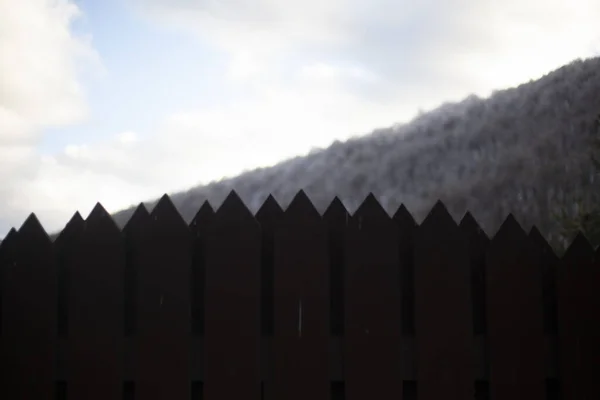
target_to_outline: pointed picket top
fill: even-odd
[[[100,202],[97,202],[86,219],[86,223],[88,219],[98,219],[102,217],[109,217],[110,215],[106,210],[101,204]]]
[[[278,220],[281,220],[284,214],[284,212],[282,208],[273,196],[270,193],[269,195],[257,212],[255,218],[262,224],[271,224]]]
[[[34,213],[31,213],[19,229],[19,240],[25,242],[35,243],[52,244],[51,240],[43,227]]]
[[[503,240],[507,237],[513,238],[519,241],[523,240],[523,237],[526,237],[527,235],[521,226],[512,213],[510,212],[496,233],[493,238],[494,241]]]
[[[74,237],[81,235],[84,230],[86,224],[81,214],[77,211],[71,218],[67,223],[56,239],[54,244],[61,245],[67,242]]]
[[[244,221],[256,221],[253,215],[234,189],[232,190],[217,210],[215,214],[215,220],[220,222],[237,223]]]
[[[536,226],[533,226],[530,231],[528,236],[532,244],[542,252],[542,254],[550,256],[554,259],[558,259],[555,252],[546,239],[539,230]]]
[[[589,268],[593,263],[595,253],[593,247],[582,232],[578,232],[576,236],[566,251],[561,260],[565,268]]]
[[[125,225],[122,232],[128,235],[134,232],[142,231],[147,228],[150,223],[150,214],[147,209],[144,203],[140,203],[136,208],[134,212]]]
[[[160,229],[178,230],[187,231],[189,230],[188,226],[168,195],[164,194],[160,199],[150,214],[152,224],[156,227],[160,227]]]
[[[408,210],[404,204],[401,204],[397,210],[394,214],[392,218],[400,227],[402,229],[409,229],[411,230],[417,227],[417,223],[412,215]]]
[[[314,206],[313,204],[304,191],[305,190],[300,190],[294,197],[289,205],[284,212],[285,217],[293,219],[300,221],[304,221],[309,220],[318,221],[322,220],[321,216]]]
[[[15,240],[18,234],[17,230],[13,227],[12,227],[2,241],[2,243],[9,243],[13,240]]]
[[[85,223],[85,222],[79,211],[76,211],[69,221],[67,223],[63,229],[63,231],[67,230],[68,231],[74,229],[80,229]]]
[[[214,217],[215,212],[208,200],[205,200],[191,221],[190,225],[194,224],[195,225],[206,222]]]
[[[213,221],[215,215],[215,211],[206,199],[190,223],[189,228],[192,233],[196,234]]]
[[[384,222],[391,221],[390,217],[386,211],[379,202],[373,193],[369,193],[355,212],[352,216],[353,219],[367,219],[371,221]]]
[[[475,219],[469,211],[467,211],[459,223],[459,226],[463,229],[465,229],[471,232],[475,232],[481,229],[479,225]]]
[[[15,228],[11,228],[5,237],[0,242],[0,252],[5,249],[9,248],[16,239],[18,234],[16,229]]]
[[[120,230],[111,216],[102,205],[98,202],[92,210],[85,221],[85,227],[86,233],[89,232],[101,234],[120,234]]]
[[[347,225],[350,217],[350,214],[339,198],[336,196],[327,208],[323,215],[323,220],[330,226],[343,226]]]
[[[7,235],[0,241],[0,281],[1,281],[3,273],[6,267],[14,263],[14,256],[15,245],[18,241],[18,234],[17,229],[11,228]]]
[[[460,229],[467,235],[467,237],[479,236],[488,240],[490,240],[485,232],[480,226],[471,213],[467,211],[461,220],[459,224]]]
[[[492,239],[490,244],[489,253],[493,255],[492,257],[503,259],[507,255],[516,256],[520,251],[528,242],[528,236],[511,213],[507,217],[498,230]]]
[[[446,235],[445,233],[448,229],[452,230],[457,228],[458,226],[441,200],[438,200],[421,224],[419,231],[433,231],[435,236]]]

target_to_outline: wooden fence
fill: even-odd
[[[85,221],[77,213],[53,243],[33,214],[18,231],[11,231],[0,247],[1,288],[0,365],[0,398],[10,400],[52,399],[279,400],[373,399],[436,400],[492,399],[497,400],[599,400],[600,394],[600,259],[582,235],[577,237],[563,258],[559,260],[535,228],[527,235],[510,215],[491,241],[468,213],[457,225],[440,202],[418,227],[404,206],[391,218],[371,195],[351,217],[337,198],[321,217],[302,191],[284,212],[271,196],[254,217],[233,191],[215,213],[206,202],[188,227],[165,195],[150,214],[141,205],[122,232],[99,204]]]

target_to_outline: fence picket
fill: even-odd
[[[472,398],[474,394],[473,341],[470,262],[468,250],[468,243],[464,235],[441,202],[437,202],[416,232],[415,245],[415,330],[417,346],[417,391],[419,400],[436,400],[442,398],[454,400]]]
[[[473,352],[474,357],[475,397],[476,400],[489,399],[489,372],[486,357],[487,324],[486,323],[486,292],[485,269],[485,260],[486,252],[490,242],[489,238],[469,212],[466,212],[459,224],[460,228],[468,242],[471,283],[471,307],[472,313],[474,341]]]
[[[545,394],[544,348],[543,324],[542,271],[540,255],[513,216],[509,215],[491,241],[486,257],[486,279],[490,382],[491,399],[502,400],[524,399],[531,400],[544,400]]]
[[[192,400],[199,398],[203,394],[204,366],[204,355],[205,301],[206,267],[206,246],[207,236],[211,225],[215,217],[215,213],[208,201],[205,201],[190,223],[190,231],[193,243],[192,265],[190,281],[191,295],[191,299],[192,367],[191,373],[192,383]]]
[[[3,250],[2,325],[2,335],[0,341],[0,399],[51,399],[55,388],[57,335],[56,309],[57,289],[57,277],[53,246],[51,241],[34,214],[31,214],[15,235],[6,239],[2,246]]]
[[[304,192],[300,191],[285,211],[282,222],[275,227],[274,246],[274,280],[273,391],[275,399],[283,398],[293,400],[299,400],[309,398],[317,400],[329,399],[330,384],[329,379],[329,263],[327,231],[321,217]]]
[[[562,394],[564,399],[591,399],[600,398],[600,385],[598,381],[600,372],[600,332],[598,319],[600,315],[599,299],[600,287],[600,271],[598,259],[594,260],[594,250],[583,235],[578,234],[561,260],[557,282],[558,326],[558,333],[560,353],[560,371],[562,378]]]
[[[204,364],[204,400],[241,399],[260,400],[260,359],[259,355],[260,329],[260,226],[235,192],[231,192],[217,211],[207,236],[206,251]]]
[[[261,363],[263,400],[274,400],[273,383],[273,368],[271,368],[273,362],[272,341],[274,329],[274,232],[277,225],[282,221],[284,212],[273,196],[269,195],[256,214],[256,218],[260,225],[261,229],[261,340]]]
[[[398,226],[399,231],[398,236],[400,275],[400,287],[402,299],[401,324],[403,334],[405,341],[414,339],[415,326],[414,311],[415,301],[414,284],[414,236],[418,226],[413,217],[402,203],[393,216],[393,220]],[[412,363],[408,363],[407,355],[414,359],[414,355],[406,354],[403,358],[403,374],[406,378],[415,379],[416,366]],[[411,343],[411,348],[414,349],[414,343]]]
[[[137,275],[136,296],[135,364],[135,395],[138,400],[157,399],[189,400],[191,385],[191,358],[190,354],[191,320],[190,313],[191,237],[188,227],[183,220],[166,194],[160,200],[146,219],[141,211],[137,221],[138,227],[131,226],[132,260],[135,264]]]
[[[389,398],[402,399],[402,381],[401,358],[402,351],[401,306],[398,236],[398,228],[371,193],[350,219],[346,232],[345,309],[344,365],[346,396],[350,400],[355,400],[371,398]]]
[[[120,230],[106,211],[98,202],[84,223],[75,216],[70,225],[70,238],[64,235],[58,240],[64,246],[61,250],[68,278],[69,285],[68,298],[68,343],[66,363],[67,372],[67,395],[72,398],[99,399],[115,398],[121,396],[123,381],[122,361],[123,355],[123,304],[124,246]],[[80,233],[80,237],[72,237],[75,232]]]

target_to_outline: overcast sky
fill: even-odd
[[[574,59],[600,55],[600,1],[577,0],[197,0],[0,0],[0,238],[13,226],[18,228],[30,212],[35,212],[49,232],[62,228],[77,209],[85,217],[98,200],[110,211],[258,166],[265,166],[348,137],[411,119],[420,110],[429,110],[446,101],[458,101],[472,93],[482,95],[534,79]]]

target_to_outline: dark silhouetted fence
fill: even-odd
[[[206,202],[188,227],[166,195],[149,214],[141,205],[122,232],[99,204],[85,221],[77,213],[53,243],[32,214],[18,231],[11,231],[0,247],[1,288],[0,365],[0,398],[10,400],[52,399],[277,400],[375,399],[434,400],[484,399],[503,400],[600,400],[600,258],[582,235],[577,237],[563,258],[559,260],[535,228],[527,235],[510,215],[491,241],[468,213],[458,225],[439,202],[419,227],[403,206],[391,218],[371,195],[351,217],[337,198],[321,217],[302,191],[284,212],[270,196],[254,217],[233,192],[215,213]]]

